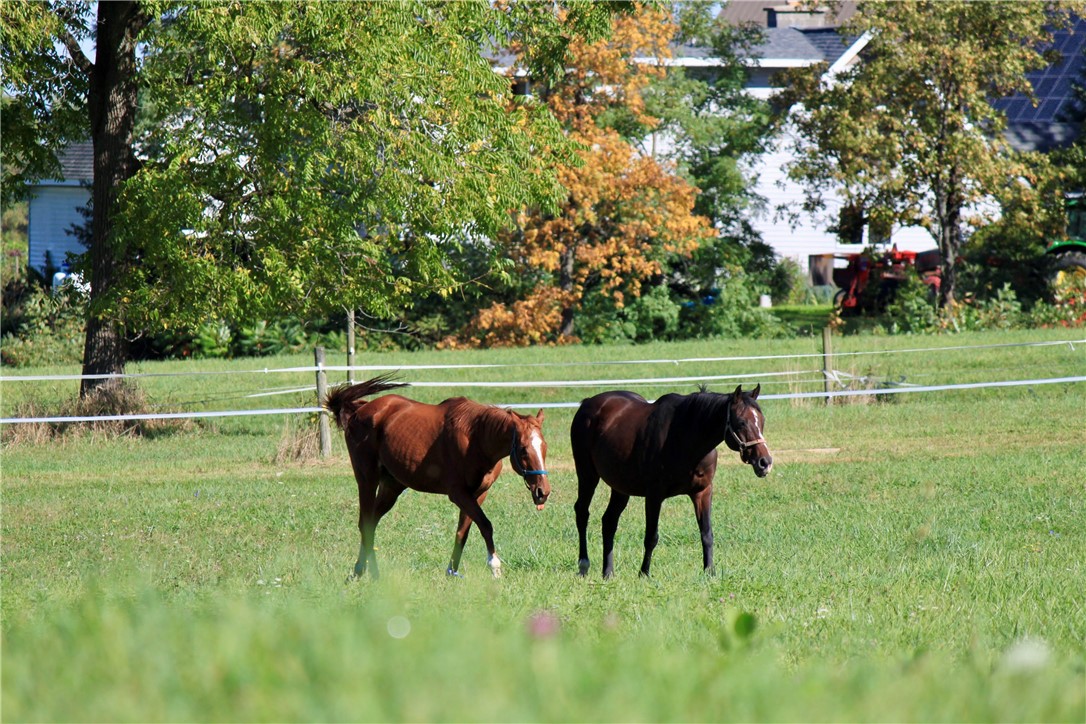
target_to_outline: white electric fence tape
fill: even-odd
[[[274,369],[183,372],[177,373],[142,373],[111,375],[38,375],[20,376],[0,375],[0,382],[77,380],[89,379],[175,377],[214,375],[293,373],[311,373],[322,369],[326,371],[382,371],[586,367],[609,365],[645,365],[820,358],[822,353],[811,354],[602,361],[595,362],[376,366],[311,366]],[[539,388],[648,385],[758,378],[790,377],[821,372],[807,370],[703,376],[612,379],[486,382],[417,381],[409,384],[414,387]],[[874,389],[847,390],[800,393],[762,394],[760,400],[844,397],[1057,384],[1072,384],[1086,381],[1086,376],[936,385],[907,385]],[[0,424],[86,422],[211,418],[312,413],[320,412],[323,408],[312,406],[291,408],[92,416],[51,416],[20,418],[0,418]],[[1086,340],[1063,340],[1050,342],[997,344],[834,353],[834,357],[991,349],[1019,347],[1046,347],[1067,345],[1074,351],[1074,344],[1086,344]],[[498,407],[532,409],[545,408],[575,408],[581,402],[558,402],[554,403],[498,403]],[[243,396],[250,398],[314,391],[311,386],[264,392]],[[839,385],[843,384],[835,371],[824,372]]]
[[[1068,377],[923,386],[898,387],[828,392],[765,394],[759,395],[759,400],[819,398],[912,393],[957,390],[1082,383],[1086,381],[1086,376]],[[0,424],[150,420],[291,414],[319,413],[323,408],[311,407],[238,411],[225,411],[69,417],[0,418]],[[513,409],[574,408],[580,405],[580,401],[556,403],[499,403],[494,406]]]
[[[141,373],[85,375],[0,375],[0,382],[51,381],[94,379],[173,377],[257,374],[313,373],[321,369],[327,372],[338,371],[374,371],[439,370],[584,367],[614,365],[640,365],[663,364],[673,365],[693,363],[805,359],[824,358],[824,353],[804,353],[806,354],[660,359],[622,360],[584,362],[427,365],[367,365],[341,366],[331,365],[245,370],[200,371],[168,373]],[[1027,347],[1069,346],[1073,351],[1076,344],[1086,344],[1086,339],[1028,343],[1013,343],[967,346],[957,346],[850,352],[833,352],[833,358],[860,356],[921,353]],[[536,382],[528,382],[526,386],[541,384]],[[416,387],[422,383],[411,383]]]

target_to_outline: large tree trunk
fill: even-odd
[[[94,175],[92,193],[91,238],[89,248],[91,294],[86,329],[83,368],[83,375],[122,374],[127,357],[123,320],[114,313],[106,315],[101,312],[101,302],[108,298],[119,274],[123,273],[124,259],[113,232],[116,201],[122,184],[135,173],[137,166],[132,147],[138,100],[136,53],[136,38],[147,19],[137,2],[98,2],[96,58],[89,77],[89,104]],[[81,388],[82,397],[112,380],[107,379],[84,379]]]
[[[960,254],[962,243],[962,235],[961,222],[963,202],[961,193],[958,186],[959,176],[956,171],[952,171],[945,192],[938,194],[937,201],[938,245],[943,258],[943,268],[939,299],[940,307],[945,308],[955,303],[957,278],[957,260]]]

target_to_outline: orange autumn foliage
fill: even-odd
[[[497,303],[477,313],[469,325],[457,335],[449,336],[437,345],[442,349],[455,349],[469,347],[512,347],[548,344],[553,341],[551,332],[560,323],[562,310],[568,302],[564,293],[552,286],[538,286],[529,296],[510,305]]]
[[[559,178],[569,196],[557,214],[547,215],[533,209],[518,214],[516,229],[501,240],[521,271],[546,272],[551,283],[537,285],[514,305],[496,304],[480,311],[458,338],[446,340],[446,345],[508,346],[575,341],[573,319],[588,294],[605,295],[616,311],[640,294],[645,282],[664,273],[667,257],[689,255],[705,240],[716,235],[708,219],[692,214],[696,190],[666,165],[640,154],[614,130],[600,126],[600,115],[617,108],[643,126],[652,128],[657,121],[646,114],[641,90],[664,70],[661,66],[633,62],[635,57],[668,57],[667,43],[675,31],[666,12],[650,9],[616,19],[611,39],[593,44],[575,43],[571,48],[571,71],[546,95],[549,108],[581,145],[581,165],[559,168]]]

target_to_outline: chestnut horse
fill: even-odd
[[[590,568],[586,537],[591,501],[600,477],[613,489],[602,519],[604,579],[613,574],[613,545],[618,522],[632,495],[645,498],[646,524],[641,575],[648,576],[652,554],[658,540],[657,529],[662,500],[684,494],[691,498],[701,535],[704,570],[713,570],[713,537],[710,515],[717,458],[717,447],[722,440],[763,478],[772,469],[772,458],[763,437],[764,417],[756,401],[761,386],[746,394],[739,385],[731,395],[701,391],[688,395],[666,394],[651,404],[635,393],[623,391],[606,392],[582,401],[571,425],[572,452],[578,478],[578,498],[574,506],[579,537],[579,574],[585,576]]]
[[[379,576],[374,549],[375,528],[406,488],[445,495],[461,510],[448,575],[457,575],[461,556],[472,522],[477,525],[485,541],[488,553],[487,561],[495,578],[501,575],[501,562],[496,553],[492,524],[480,508],[502,468],[501,460],[508,456],[514,471],[522,477],[540,511],[551,492],[545,467],[546,445],[542,432],[543,410],[533,417],[459,397],[434,405],[417,402],[394,394],[371,400],[363,399],[378,393],[409,385],[391,381],[388,375],[353,385],[342,385],[330,391],[324,405],[333,415],[344,433],[359,491],[359,524],[361,544],[353,576],[363,576],[369,564],[372,577]]]

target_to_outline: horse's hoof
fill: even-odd
[[[495,555],[488,557],[487,563],[491,569],[494,578],[500,578],[502,573],[502,561]]]
[[[462,574],[455,570],[450,567],[446,569],[446,574],[448,577],[463,578]]]
[[[580,559],[578,565],[578,572],[581,577],[586,576],[589,570],[590,566],[590,561],[587,559]]]

